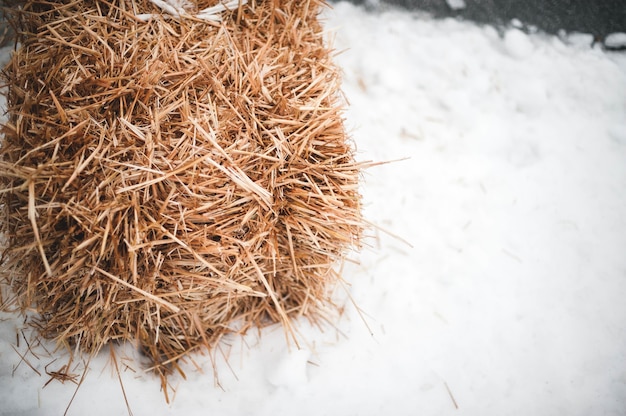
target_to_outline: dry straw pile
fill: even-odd
[[[201,347],[211,348],[225,333],[278,322],[293,336],[290,321],[304,315],[315,322],[326,318],[329,287],[339,279],[335,266],[358,243],[363,227],[358,189],[360,168],[343,126],[338,72],[324,43],[318,17],[323,0],[250,0],[221,7],[216,0],[199,0],[194,3],[151,0],[29,0],[12,13],[20,43],[3,74],[8,88],[8,116],[0,149],[0,230],[4,235],[0,280],[4,285],[3,307],[35,311],[39,335],[91,355],[110,342],[136,341],[164,379],[180,357]]]

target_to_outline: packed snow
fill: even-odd
[[[465,1],[463,0],[446,0],[447,5],[453,10],[460,10],[465,8],[466,6]]]
[[[626,33],[622,32],[616,32],[608,35],[605,40],[605,43],[607,47],[616,48],[626,48]]]
[[[500,33],[492,28],[398,11],[372,13],[346,2],[324,12],[324,25],[339,52],[335,59],[344,71],[344,92],[350,104],[345,119],[362,161],[395,161],[366,170],[362,188],[367,218],[376,225],[362,252],[353,254],[342,270],[347,287],[337,287],[337,300],[346,304],[342,318],[322,329],[300,322],[300,345],[288,344],[279,326],[226,341],[213,355],[194,355],[184,366],[188,378],[170,377],[175,392],[167,405],[154,374],[142,372],[141,357],[129,346],[117,349],[121,382],[110,364],[109,350],[94,358],[79,390],[72,382],[49,381],[46,372],[57,371],[66,362],[40,347],[30,354],[22,333],[22,319],[3,313],[0,330],[0,415],[61,415],[75,395],[67,415],[128,415],[121,385],[134,415],[508,415],[624,415],[626,405],[626,54],[608,52],[573,39],[526,33],[513,27]],[[81,362],[75,368],[80,379]]]

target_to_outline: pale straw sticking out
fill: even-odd
[[[154,4],[160,8],[162,12],[170,15],[175,18],[188,17],[186,18],[193,17],[207,21],[220,22],[222,17],[221,13],[225,11],[230,11],[247,4],[248,0],[231,0],[230,2],[220,3],[214,6],[208,7],[196,13],[189,13],[187,9],[191,8],[191,4],[185,0],[149,0]],[[143,13],[136,15],[141,20],[146,21],[159,15],[156,14]]]

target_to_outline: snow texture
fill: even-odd
[[[622,48],[626,47],[626,33],[622,32],[616,32],[608,35],[605,39],[605,44],[607,47],[614,48]]]
[[[447,5],[453,10],[460,10],[465,8],[466,6],[466,4],[464,0],[446,0]]]
[[[346,304],[345,315],[336,324],[321,331],[302,322],[300,348],[286,344],[280,327],[227,340],[212,356],[196,355],[185,366],[187,378],[171,377],[171,383],[177,389],[171,404],[164,403],[157,379],[141,371],[141,357],[130,345],[116,349],[118,357],[128,357],[120,367],[122,382],[134,415],[623,415],[626,408],[626,55],[511,28],[502,37],[493,29],[453,20],[434,20],[398,10],[375,15],[343,2],[324,14],[325,27],[333,33],[350,106],[345,119],[363,160],[398,161],[370,169],[364,175],[365,215],[382,229],[367,241],[370,246],[345,265],[343,273],[358,311],[340,288],[336,298]],[[47,384],[46,366],[53,359],[38,349],[39,360],[28,353],[23,339],[16,345],[16,333],[21,337],[22,320],[5,314],[0,322],[0,415],[62,415],[76,388],[71,382]],[[67,415],[123,415],[128,413],[107,350],[90,363],[91,367]],[[21,363],[16,349],[43,375]],[[48,371],[57,370],[62,361],[50,363]],[[214,361],[220,385],[217,388],[212,367]]]

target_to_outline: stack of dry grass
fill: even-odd
[[[6,238],[0,278],[6,287],[3,307],[35,308],[39,335],[91,355],[110,342],[136,341],[164,378],[182,356],[201,347],[211,348],[226,332],[279,322],[290,332],[292,318],[304,316],[319,322],[329,304],[328,289],[338,278],[336,267],[348,250],[358,245],[363,223],[357,186],[361,168],[343,127],[338,71],[323,40],[318,15],[323,0],[251,0],[223,13],[215,21],[193,18],[194,11],[217,4],[216,0],[197,0],[184,16],[161,15],[162,10],[149,0],[29,0],[13,15],[20,43],[4,72],[8,93],[8,117],[0,150],[0,230]]]

